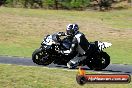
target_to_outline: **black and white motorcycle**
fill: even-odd
[[[44,66],[51,64],[52,62],[56,64],[63,65],[67,65],[65,64],[71,60],[71,59],[77,55],[77,52],[71,53],[73,54],[62,53],[59,51],[66,50],[70,49],[71,45],[71,38],[68,36],[62,39],[55,33],[56,34],[48,35],[46,36],[42,42],[40,48],[37,49],[33,52],[32,57],[33,62],[39,65],[46,65]],[[106,68],[110,63],[110,57],[107,53],[103,51],[104,49],[109,47],[113,44],[106,42],[94,41],[96,42],[91,42],[90,45],[90,49],[95,51],[93,52],[92,52],[90,56],[86,56],[88,57],[83,61],[78,64],[80,65],[87,65],[90,69],[97,70],[101,70]]]

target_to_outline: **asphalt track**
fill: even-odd
[[[12,57],[4,56],[0,56],[0,64],[13,64],[17,65],[32,66],[40,66],[42,65],[38,65],[34,63],[33,63],[31,58],[27,58],[17,57]],[[117,74],[115,73],[128,74],[132,74],[132,65],[128,65],[118,64],[110,64],[108,67],[101,71],[97,71],[99,72],[103,72],[108,73],[106,72],[110,73],[114,73]],[[54,64],[53,63],[47,66],[45,67],[53,68],[68,69],[67,66]],[[93,71],[94,70],[90,70],[87,66],[82,67],[89,71]]]

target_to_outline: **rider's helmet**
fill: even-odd
[[[77,24],[70,24],[67,26],[66,33],[67,31],[67,35],[74,35],[78,32],[79,28]]]

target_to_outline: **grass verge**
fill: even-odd
[[[75,80],[77,72],[75,69],[75,71],[71,71],[60,69],[54,69],[50,68],[50,69],[46,67],[29,67],[25,66],[9,65],[2,65],[1,63],[0,68],[0,88],[83,88],[94,88],[98,86],[98,88],[131,88],[132,84],[132,83],[128,84],[86,84],[83,86],[78,85]],[[89,74],[93,74],[93,72],[86,72]]]

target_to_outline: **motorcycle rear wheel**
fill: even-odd
[[[91,59],[87,64],[88,67],[92,70],[101,70],[106,68],[110,63],[110,56],[105,52],[101,52],[99,58],[98,56]]]

